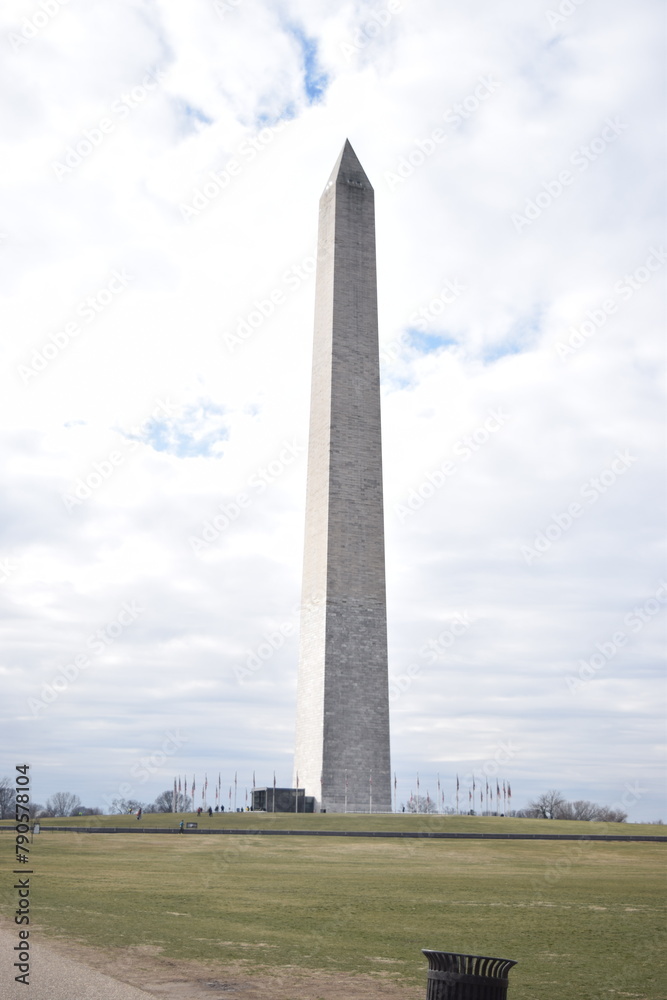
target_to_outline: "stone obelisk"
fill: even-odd
[[[316,810],[362,812],[391,811],[386,607],[374,195],[373,189],[350,144],[347,140],[320,201],[316,295],[297,709],[295,783],[316,799]]]

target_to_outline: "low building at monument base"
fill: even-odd
[[[315,800],[313,796],[306,796],[304,788],[275,788],[272,786],[263,788],[253,788],[251,793],[252,811],[260,811],[282,813],[313,813]]]

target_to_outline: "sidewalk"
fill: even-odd
[[[9,1000],[156,1000],[154,995],[115,980],[68,958],[52,949],[43,942],[38,932],[32,932],[29,939],[30,963],[29,986],[15,982],[14,977],[20,973],[12,964],[18,960],[14,947],[19,944],[18,926],[15,933],[4,924],[0,929],[0,995]]]

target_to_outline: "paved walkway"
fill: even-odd
[[[20,972],[12,966],[17,959],[14,947],[19,944],[18,935],[4,925],[0,930],[0,995],[7,1000],[155,1000],[154,995],[117,981],[66,957],[52,949],[44,943],[38,932],[32,931],[29,939],[30,963],[29,986],[15,982],[14,977]]]

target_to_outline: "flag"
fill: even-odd
[[[512,799],[511,798],[512,793],[511,792],[511,787],[508,781],[507,788],[507,792],[508,800]]]
[[[457,773],[456,778],[456,790],[458,793],[459,789],[459,778]]]
[[[273,787],[275,793],[276,785],[276,774],[274,769],[273,776]]]
[[[473,773],[472,790],[474,795],[475,789],[476,791],[475,779],[474,775]]]
[[[257,787],[256,786],[256,781],[255,772],[253,769],[253,788]]]
[[[196,784],[195,780],[195,776],[193,775],[192,787],[191,794],[193,801],[193,805],[194,803],[194,799]]]

